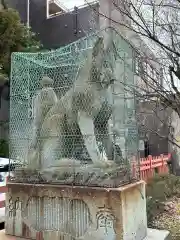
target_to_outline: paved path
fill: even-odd
[[[5,221],[5,208],[1,208],[0,211],[0,223],[6,222]],[[1,238],[0,237],[0,239],[1,239]]]
[[[1,230],[0,233],[0,240],[26,240],[24,238],[20,238],[11,236],[5,234],[5,230]]]
[[[5,206],[4,208],[0,208],[0,223],[5,222]],[[0,193],[0,202],[5,200],[5,193]],[[5,182],[1,182],[0,184],[0,188],[2,186],[4,186],[7,184]],[[0,239],[1,240],[1,237]]]

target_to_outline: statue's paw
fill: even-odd
[[[108,167],[114,167],[116,165],[114,161],[108,160],[105,162],[105,166]]]
[[[81,162],[75,159],[63,158],[64,159],[57,160],[52,167],[79,167],[81,166]]]
[[[99,162],[94,164],[94,167],[105,168],[113,167],[117,164],[114,163],[114,161],[106,160],[104,161],[99,161]]]

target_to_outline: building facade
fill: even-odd
[[[65,8],[65,10],[61,4],[61,1],[39,0],[7,0],[8,7],[14,8],[19,12],[21,19],[23,23],[29,25],[32,29],[32,31],[36,33],[39,39],[43,44],[45,49],[49,49],[56,48],[63,46],[75,41],[84,36],[90,31],[91,27],[91,23],[92,15],[95,22],[94,26],[98,26],[98,17],[93,14],[93,10],[86,5],[81,6],[78,8],[74,8],[74,5],[70,10]],[[93,8],[98,9],[98,4],[94,3]]]

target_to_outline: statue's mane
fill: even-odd
[[[93,68],[95,67],[97,71],[101,71],[101,67],[103,59],[104,53],[105,53],[103,39],[102,37],[99,37],[92,48],[89,50],[88,50],[86,59],[84,60],[82,66],[81,64],[78,70],[77,76],[75,80],[84,81],[90,81],[94,78],[92,78],[92,73],[94,70]],[[98,58],[100,58],[100,63],[99,63],[95,60]],[[88,76],[90,77],[87,77]]]

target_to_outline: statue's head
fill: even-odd
[[[96,41],[93,48],[92,55],[94,58],[98,57],[98,55],[102,54],[104,50],[104,42],[103,37],[99,37]]]
[[[101,89],[105,89],[109,87],[113,82],[114,84],[114,77],[112,63],[111,64],[108,58],[109,50],[104,48],[104,41],[103,37],[99,37],[96,41],[92,50],[92,65],[90,73],[90,78],[92,82],[94,82],[99,85]]]
[[[52,86],[54,82],[53,79],[52,79],[47,76],[43,76],[40,82],[41,86],[44,87]]]
[[[102,67],[103,60],[105,51],[104,48],[104,41],[103,37],[98,37],[98,39],[96,41],[92,50],[92,61],[93,63],[96,67],[97,71],[99,71]]]
[[[115,78],[114,80],[114,75],[112,69],[108,68],[103,68],[101,75],[101,84],[103,88],[108,88],[109,86],[114,84]]]

